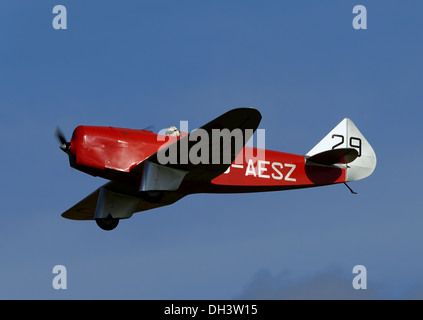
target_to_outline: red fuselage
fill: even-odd
[[[182,183],[178,191],[185,194],[203,192],[214,193],[237,192],[255,192],[310,187],[345,182],[345,169],[333,167],[314,166],[306,165],[304,156],[281,152],[253,148],[246,146],[226,172],[209,181],[190,183]],[[158,151],[160,147],[176,141],[179,137],[168,136],[164,138],[150,131],[109,127],[79,126],[73,132],[70,151],[72,155],[71,166],[76,169],[92,175],[138,187],[142,177],[142,171],[132,170],[145,160]]]

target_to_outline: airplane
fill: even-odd
[[[111,180],[63,213],[62,217],[73,220],[94,220],[102,230],[114,230],[121,219],[128,219],[135,213],[169,205],[190,194],[205,193],[247,193],[308,188],[343,183],[348,187],[351,192],[356,193],[345,183],[363,179],[372,174],[377,162],[374,150],[355,125],[349,118],[345,118],[305,155],[299,155],[253,147],[247,144],[257,129],[262,117],[260,112],[253,108],[236,108],[227,112],[190,133],[180,131],[175,127],[171,127],[165,132],[155,133],[151,131],[122,128],[93,126],[79,126],[75,128],[71,140],[67,141],[59,127],[56,128],[56,136],[60,142],[60,149],[68,155],[70,167],[91,175]],[[225,143],[224,138],[210,139],[216,131],[229,133],[229,143]]]

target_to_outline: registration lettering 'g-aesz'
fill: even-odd
[[[297,179],[292,176],[296,168],[295,164],[275,162],[260,160],[257,161],[257,165],[255,168],[253,160],[249,159],[245,174],[246,177],[251,175],[255,177],[269,179],[290,181],[291,182],[295,182]]]

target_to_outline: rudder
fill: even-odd
[[[314,147],[304,156],[308,158],[315,155],[329,150],[345,148],[353,148],[357,150],[358,154],[357,158],[353,161],[347,164],[346,177],[346,182],[360,180],[365,178],[372,174],[376,166],[377,161],[374,150],[352,121],[348,118],[345,118]]]

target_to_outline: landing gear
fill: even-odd
[[[98,226],[102,229],[108,231],[112,230],[116,228],[119,222],[119,219],[115,218],[113,218],[109,213],[108,217],[95,219]]]

